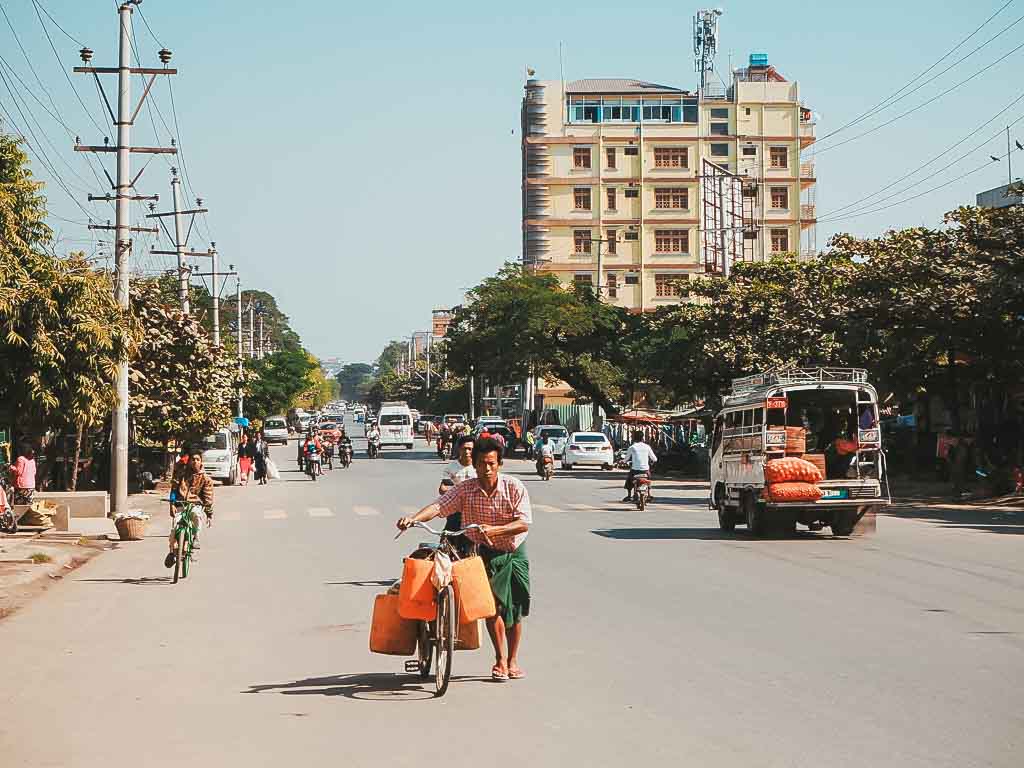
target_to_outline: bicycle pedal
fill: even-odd
[[[414,673],[419,672],[419,664],[418,660],[411,660],[405,660],[404,666],[405,672]]]

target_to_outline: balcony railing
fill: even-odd
[[[815,163],[812,161],[805,161],[800,163],[800,179],[812,179],[816,178],[815,173]]]
[[[812,220],[816,219],[816,205],[812,203],[813,204],[801,204],[800,209],[800,216],[802,220]]]

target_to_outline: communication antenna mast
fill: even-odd
[[[715,70],[715,58],[717,53],[718,39],[718,18],[725,12],[720,8],[698,10],[694,18],[694,44],[695,66],[699,79],[699,90],[702,95],[707,87]]]

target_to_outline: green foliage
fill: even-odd
[[[308,388],[307,378],[315,366],[303,349],[285,349],[260,359],[246,360],[245,365],[252,373],[254,378],[244,403],[245,414],[252,419],[264,419],[269,416],[287,413],[300,395]]]
[[[232,400],[236,397],[237,374],[235,361],[223,350],[213,346],[207,333],[195,320],[161,298],[159,285],[152,281],[136,281],[131,292],[132,310],[143,330],[143,340],[130,366],[130,404],[131,416],[140,435],[155,442],[169,445],[181,440],[194,440],[223,426],[230,421]]]
[[[344,366],[336,376],[341,388],[340,397],[349,400],[355,400],[364,395],[363,386],[372,375],[373,367],[365,363],[349,363]]]

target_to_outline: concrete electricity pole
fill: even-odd
[[[255,358],[255,345],[254,322],[255,310],[254,303],[250,300],[248,307],[249,319],[249,355],[250,359]]]
[[[225,279],[222,283],[221,278],[238,275],[234,270],[234,265],[230,265],[230,271],[224,273],[218,272],[219,260],[215,242],[211,242],[211,249],[206,252],[189,252],[184,255],[196,257],[201,256],[210,257],[212,262],[212,271],[208,273],[192,273],[198,276],[210,276],[212,283],[211,306],[211,315],[213,332],[212,336],[214,345],[218,347],[221,346],[220,319],[220,298],[222,289],[227,284]]]
[[[431,348],[432,332],[427,334],[425,346],[426,360],[426,375],[425,384],[426,392],[429,396],[431,379],[431,372],[430,368],[431,364],[430,352]]]
[[[171,181],[173,211],[161,213],[152,212],[145,218],[157,220],[175,247],[173,251],[151,250],[154,255],[175,255],[177,260],[179,302],[183,312],[190,314],[189,286],[192,272],[185,262],[185,258],[191,256],[211,256],[210,252],[198,252],[186,250],[188,237],[192,230],[196,214],[207,213],[209,209],[201,208],[201,200],[197,200],[197,208],[182,211],[180,199],[180,188],[181,182],[176,168],[170,168],[172,176]],[[162,220],[167,217],[174,217],[174,233],[173,238]],[[183,215],[192,215],[187,234],[185,232]],[[155,207],[151,204],[151,211]]]
[[[240,379],[243,372],[243,360],[242,343],[243,339],[242,322],[243,313],[242,308],[242,292],[240,278],[236,276],[236,285],[237,319],[236,325],[237,337],[237,357],[238,375]],[[241,387],[239,387],[238,394],[238,407],[237,418],[243,418],[243,397]],[[234,265],[230,265],[230,269],[234,270]]]
[[[258,327],[259,336],[258,359],[262,360],[264,357],[264,321],[263,314],[260,312]]]
[[[164,68],[131,67],[132,12],[142,0],[126,0],[118,6],[119,32],[119,50],[118,67],[89,67],[94,52],[85,46],[79,52],[84,66],[74,68],[74,72],[92,74],[96,82],[112,122],[117,127],[117,144],[111,147],[106,136],[102,146],[83,146],[76,143],[75,151],[117,153],[116,182],[104,171],[115,193],[115,227],[90,225],[90,229],[115,229],[115,297],[122,307],[129,307],[129,274],[132,231],[157,231],[130,226],[130,201],[143,199],[156,200],[156,196],[145,197],[131,194],[142,170],[133,178],[130,174],[130,157],[132,153],[157,154],[176,154],[176,148],[131,147],[131,128],[157,76],[176,74],[176,70],[168,68],[172,53],[164,48],[158,53]],[[127,511],[128,452],[128,360],[121,360],[118,365],[116,380],[117,404],[112,414],[111,439],[111,499],[113,512]],[[117,114],[115,115],[100,78],[99,74],[116,74],[118,78]],[[133,110],[131,94],[131,77],[137,74],[149,77],[145,90]],[[111,199],[109,193],[101,198],[89,195],[90,199]]]

